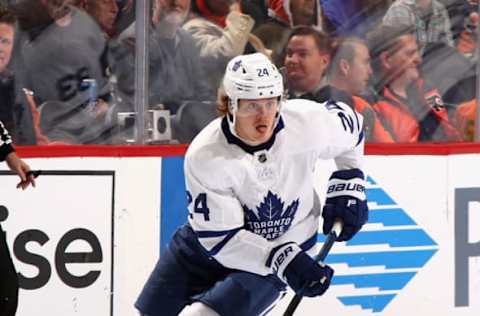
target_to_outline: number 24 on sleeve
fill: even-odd
[[[203,214],[204,220],[206,221],[210,221],[210,211],[207,205],[207,194],[205,193],[199,193],[195,199],[194,199],[189,191],[187,191],[187,199],[188,205],[189,207],[192,202],[194,202],[193,211],[195,213]],[[190,212],[188,217],[193,218],[194,214]]]

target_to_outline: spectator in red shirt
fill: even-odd
[[[440,95],[436,89],[431,87],[422,80],[418,69],[421,59],[416,40],[415,34],[410,29],[402,27],[381,26],[370,35],[370,44],[371,52],[375,59],[374,66],[377,83],[377,90],[380,97],[374,108],[383,124],[391,133],[395,141],[405,143],[459,141],[460,137],[457,131],[449,121],[448,115]]]

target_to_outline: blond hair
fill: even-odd
[[[217,97],[217,114],[220,116],[226,116],[229,112],[229,98],[226,93],[222,85],[218,90]]]

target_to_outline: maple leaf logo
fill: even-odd
[[[283,234],[290,227],[299,205],[299,199],[294,200],[284,211],[284,206],[285,204],[280,197],[268,190],[267,196],[265,196],[262,202],[256,208],[258,215],[244,204],[243,207],[245,214],[245,220],[247,229],[269,240],[277,238]]]

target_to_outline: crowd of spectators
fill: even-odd
[[[161,109],[170,113],[173,141],[189,142],[202,127],[215,118],[217,92],[227,62],[236,55],[259,51],[269,56],[284,74],[288,98],[305,98],[321,102],[346,102],[365,117],[365,133],[367,142],[394,143],[474,141],[477,108],[476,95],[476,55],[478,15],[478,0],[151,0],[148,44],[149,56],[147,110]],[[123,127],[118,122],[119,112],[135,112],[135,61],[136,45],[135,0],[2,0],[0,4],[0,118],[10,131],[17,145],[82,144],[113,144],[122,142],[118,135]]]

